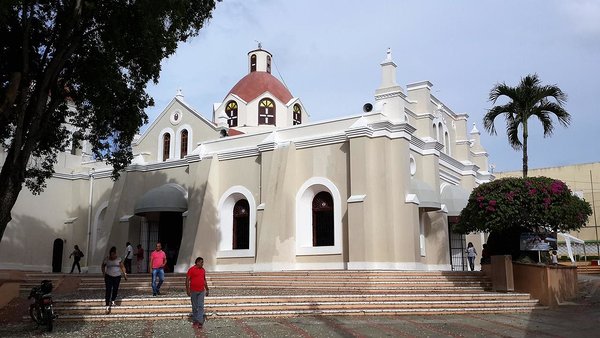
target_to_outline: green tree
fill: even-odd
[[[496,232],[503,233],[512,231],[518,228],[533,232],[546,228],[564,232],[577,230],[586,225],[588,219],[592,212],[590,204],[586,201],[574,195],[564,182],[546,177],[530,177],[526,178],[504,178],[485,183],[474,189],[469,198],[467,205],[461,212],[459,221],[454,227],[454,231],[459,233],[482,232]]]
[[[542,86],[537,74],[530,75],[523,78],[517,87],[512,87],[503,83],[495,85],[490,91],[489,100],[495,105],[498,99],[506,96],[510,101],[506,104],[493,106],[483,118],[484,127],[490,134],[495,135],[496,131],[494,124],[495,119],[500,115],[504,115],[506,120],[506,128],[509,144],[516,150],[523,150],[523,177],[527,177],[528,169],[528,140],[529,132],[528,121],[530,117],[537,117],[543,125],[544,137],[550,136],[554,129],[552,114],[556,117],[559,123],[566,127],[570,124],[570,114],[563,108],[568,96],[556,85],[546,85]],[[521,140],[519,136],[519,127],[522,131]]]
[[[196,35],[210,17],[215,5],[215,0],[133,0],[129,1],[115,0],[98,1],[86,0],[44,0],[30,1],[2,0],[0,5],[0,141],[6,153],[0,176],[0,240],[11,217],[11,211],[24,184],[34,193],[40,193],[45,186],[45,180],[52,175],[58,152],[63,151],[71,138],[65,127],[65,123],[74,124],[79,130],[78,137],[89,140],[96,158],[113,165],[115,177],[132,159],[130,145],[135,134],[147,119],[144,109],[154,103],[145,90],[149,81],[158,82],[162,60],[175,52],[178,43]]]

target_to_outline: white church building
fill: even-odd
[[[432,84],[426,81],[400,86],[396,81],[396,65],[389,50],[381,65],[382,81],[363,113],[325,121],[309,121],[308,108],[270,72],[273,55],[260,47],[248,53],[248,73],[226,93],[221,103],[213,105],[211,120],[190,106],[180,91],[133,144],[134,160],[116,182],[110,179],[111,168],[90,158],[88,144],[76,145],[59,156],[56,172],[41,195],[34,196],[24,188],[13,210],[13,216],[0,243],[0,269],[70,272],[69,254],[75,244],[86,254],[82,261],[84,270],[97,273],[110,246],[116,246],[122,255],[126,241],[152,251],[157,240],[164,244],[170,271],[182,272],[192,265],[196,256],[203,256],[208,271],[272,271],[306,269],[352,269],[465,270],[465,241],[472,241],[479,249],[484,238],[481,234],[465,236],[452,233],[451,226],[466,203],[471,189],[493,178],[488,171],[488,155],[480,142],[480,135],[474,124],[470,131],[466,114],[455,112],[431,93]]]

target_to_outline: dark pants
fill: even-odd
[[[124,266],[127,274],[131,274],[131,267],[132,259],[125,259],[124,262]]]
[[[79,260],[77,259],[75,259],[72,265],[71,274],[74,270],[75,266],[77,266],[79,273],[81,272]]]
[[[474,272],[474,267],[475,257],[468,257],[469,266],[472,272],[473,270]]]
[[[105,305],[108,306],[111,304],[111,301],[115,301],[117,297],[119,285],[120,284],[121,276],[114,277],[105,274],[105,284],[106,288],[105,299]]]

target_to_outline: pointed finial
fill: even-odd
[[[258,49],[262,49],[262,45],[260,41],[256,40],[254,41],[257,42],[258,45]]]
[[[387,61],[391,61],[392,59],[392,53],[391,48],[388,48],[387,51],[386,59]]]
[[[184,96],[182,92],[182,89],[180,88],[178,88],[176,94],[176,98],[181,99],[179,100],[183,100]]]
[[[479,133],[478,128],[477,130],[476,125],[477,124],[473,123],[473,127],[470,133],[472,134]]]

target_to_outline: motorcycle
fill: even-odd
[[[50,333],[53,328],[53,321],[58,317],[54,314],[53,307],[53,302],[51,293],[53,288],[51,281],[47,280],[43,280],[40,286],[33,287],[28,298],[29,299],[34,299],[29,308],[29,316],[39,325],[45,326]]]

